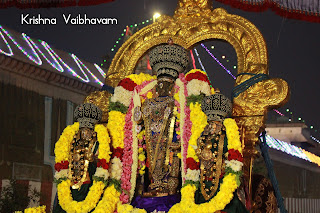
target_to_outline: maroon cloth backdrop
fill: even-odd
[[[316,4],[315,5],[311,5],[310,0],[294,0],[298,3],[295,5],[306,5],[310,4],[308,8],[313,9],[309,11],[304,11],[298,8],[287,8],[283,5],[275,2],[274,0],[215,0],[217,1],[231,6],[235,8],[241,9],[247,11],[258,12],[267,11],[265,10],[270,9],[272,10],[277,14],[286,18],[302,20],[312,22],[316,22],[320,23],[320,15],[319,6],[318,8]],[[287,1],[291,1],[293,0],[289,0]]]
[[[15,7],[22,9],[33,8],[45,8],[60,7],[79,6],[87,6],[101,4],[111,2],[115,0],[44,0],[0,0],[0,8],[4,8]]]

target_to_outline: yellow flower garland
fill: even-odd
[[[201,135],[205,127],[208,123],[207,122],[207,117],[203,111],[201,109],[201,103],[200,105],[197,101],[196,103],[191,103],[190,106],[190,119],[192,123],[191,134],[192,132],[189,142],[187,158],[191,157],[192,158],[197,162],[199,162],[198,156],[196,154],[195,150],[197,146],[197,140]]]
[[[241,154],[242,153],[242,149],[240,139],[239,129],[237,125],[235,120],[230,118],[226,118],[223,123],[226,128],[226,133],[228,140],[228,148],[229,150],[232,149],[238,150]]]
[[[79,201],[81,202],[74,201],[72,197],[70,188],[71,186],[71,182],[68,178],[68,180],[62,181],[57,187],[59,202],[60,206],[67,212],[72,212],[76,213],[89,212],[96,207],[97,204],[103,192],[105,185],[102,181],[94,181],[84,201]]]
[[[109,130],[112,141],[112,144],[114,148],[119,148],[117,147],[124,148],[124,142],[123,144],[124,136],[124,130],[123,130],[125,123],[125,114],[122,113],[118,111],[110,111],[109,114],[109,118],[107,126],[108,130]]]
[[[95,208],[103,192],[105,185],[102,181],[93,181],[93,184],[90,188],[85,200],[80,202],[74,201],[72,197],[70,188],[71,186],[71,181],[68,179],[63,181],[57,185],[58,197],[60,206],[67,212],[72,212],[77,213],[84,212],[88,212]],[[72,141],[73,137],[79,130],[79,123],[77,122],[72,125],[66,127],[56,144],[55,150],[56,158],[56,162],[67,161],[69,157],[69,153],[70,145]],[[109,145],[110,141],[107,128],[100,124],[95,125],[95,130],[97,133],[97,138],[99,142],[99,150],[98,159],[106,159],[107,162],[109,162],[111,153]]]
[[[62,162],[63,161],[68,161],[69,157],[69,147],[74,135],[76,134],[79,129],[79,124],[80,123],[76,122],[72,125],[70,125],[65,128],[59,139],[56,143],[55,148],[55,162],[58,163]]]
[[[118,203],[117,210],[118,213],[147,213],[146,210],[142,209],[136,208],[129,204],[124,204]]]
[[[193,185],[188,185],[182,188],[181,192],[182,196],[181,202],[175,205],[171,208],[169,212],[214,212],[223,209],[230,202],[233,197],[233,193],[238,186],[236,180],[237,176],[234,174],[227,174],[224,178],[219,191],[215,197],[208,203],[198,205],[194,203],[194,195],[197,188]],[[207,123],[204,115],[200,116],[200,118],[204,118],[205,120],[199,118],[199,112],[201,114],[201,107],[199,103],[190,106],[191,113],[190,118],[192,122],[195,127],[203,127],[201,128],[193,128],[192,135],[189,142],[190,144],[188,148],[188,156],[198,160],[199,161],[192,146],[196,146],[197,142],[197,138],[200,136],[203,129]],[[225,125],[228,130],[228,127],[230,131],[227,131],[227,136],[230,141],[228,147],[229,149],[233,148],[242,152],[241,147],[240,138],[233,134],[236,133],[235,130],[238,131],[235,121],[227,121]],[[107,125],[113,128],[108,128],[109,130],[113,130],[115,135],[117,134],[121,136],[121,132],[123,134],[124,119],[125,115],[121,113],[115,113],[111,119],[115,121],[114,125],[109,124]],[[137,209],[133,208],[131,205],[118,203],[117,210],[119,213],[126,212],[145,212],[145,210]],[[184,90],[182,82],[178,80],[176,83],[180,88],[179,95],[175,94],[175,99],[181,103],[185,103],[185,98],[183,94]],[[129,77],[137,84],[141,84],[143,82],[136,82],[137,79],[133,80],[136,77],[133,75]],[[123,126],[115,130],[115,125]],[[199,71],[204,72],[199,70],[194,70],[188,74]],[[181,107],[182,112],[184,112],[184,104]],[[147,94],[148,99],[153,94]],[[182,115],[182,124],[184,121],[184,115]],[[123,135],[121,138],[123,148]],[[179,100],[180,98],[184,99],[181,102]],[[114,133],[110,132],[111,136]],[[118,125],[120,121],[122,124]],[[178,115],[180,120],[180,113],[179,115]],[[118,145],[113,147],[119,147]]]
[[[44,204],[43,206],[35,207],[31,207],[24,210],[24,213],[42,213],[46,213],[46,207]],[[23,213],[22,211],[16,211],[13,213]]]
[[[120,192],[118,192],[115,188],[113,184],[109,186],[108,186],[104,193],[103,197],[102,198],[93,212],[94,213],[113,213],[116,208],[117,204],[119,201]]]
[[[181,189],[181,196],[182,194],[181,202],[174,205],[169,211],[169,213],[186,213],[190,212],[195,213],[213,213],[220,210],[223,210],[228,203],[232,200],[234,191],[238,188],[237,181],[237,175],[230,173],[225,176],[218,192],[215,197],[212,198],[209,202],[197,205],[194,201],[195,190],[197,190],[195,185],[189,184],[185,186]],[[228,140],[228,149],[235,149],[242,153],[240,138],[238,128],[236,123],[232,118],[228,118],[224,120],[224,124],[226,128],[226,132]]]
[[[108,163],[110,160],[110,154],[111,156],[112,152],[110,152],[110,138],[106,127],[100,124],[96,125],[95,126],[95,132],[97,132],[97,139],[99,142],[99,148],[98,159],[105,159]]]
[[[150,81],[156,79],[156,76],[152,76],[148,74],[142,73],[138,74],[132,74],[126,77],[129,78],[133,81],[138,85],[140,85],[144,82],[146,81]]]

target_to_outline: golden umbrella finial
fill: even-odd
[[[212,0],[178,0],[178,5],[175,11],[175,12],[174,16],[179,18],[187,16],[189,17],[196,16],[200,16],[200,14],[206,14],[211,12],[212,8]]]

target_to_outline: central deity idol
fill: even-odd
[[[141,107],[136,107],[134,111],[134,120],[139,125],[138,128],[145,130],[145,137],[144,142],[147,154],[147,158],[146,162],[148,166],[145,174],[141,179],[137,181],[138,195],[144,198],[151,197],[167,197],[174,201],[178,202],[180,198],[178,189],[179,185],[180,160],[177,155],[180,151],[181,144],[177,137],[175,129],[177,108],[175,105],[174,92],[175,81],[178,77],[179,73],[183,73],[188,65],[188,55],[185,49],[179,46],[175,45],[169,39],[169,44],[162,45],[158,46],[151,50],[150,55],[150,64],[152,68],[157,74],[157,83],[152,91],[153,97],[145,100]]]

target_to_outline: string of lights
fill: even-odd
[[[202,70],[206,72],[206,71],[203,65],[199,55],[196,48],[194,48],[194,50],[196,54],[197,58],[202,69]]]
[[[314,128],[314,126],[312,125],[307,125],[304,119],[301,118],[303,117],[299,117],[297,118],[298,122],[302,122],[306,124],[308,127],[309,128],[315,132],[318,132],[319,130]],[[286,110],[286,113],[288,113],[290,117],[289,120],[289,122],[293,122],[294,120],[294,114],[288,107]]]
[[[311,134],[310,138],[318,143],[320,143],[320,140],[319,140],[313,136]]]
[[[55,62],[51,62],[40,49],[35,43],[35,42],[32,41],[32,39],[30,39],[30,37],[26,35],[26,39],[33,45],[43,58],[55,69],[60,72],[64,72],[64,70],[60,64],[50,51],[49,51],[46,49],[49,54],[53,60]],[[42,42],[44,41],[39,40],[39,41],[42,45],[43,46],[44,46]]]
[[[226,70],[226,72],[230,75],[235,79],[235,76],[230,72],[231,71],[225,68],[225,67],[210,51],[202,42],[201,45],[208,53],[222,68]],[[286,116],[278,110],[276,109],[274,109],[272,110],[281,116]],[[299,116],[298,120],[304,122],[305,124],[305,120],[302,120],[301,116],[300,118]],[[309,126],[310,129],[314,129],[314,126],[312,125]],[[289,109],[288,109],[285,111],[290,112],[291,116],[292,115],[292,111],[291,113]],[[287,121],[291,122],[292,120],[292,118],[288,118],[290,119]],[[222,56],[222,58],[225,58],[225,56]],[[313,130],[316,132],[319,130]],[[316,142],[318,140],[317,138]]]
[[[67,69],[73,76],[78,78],[84,82],[88,83],[90,81],[88,77],[81,67],[82,66],[77,66],[81,69],[80,70],[84,76],[85,78],[85,79],[79,75],[67,64],[63,61],[60,57],[47,43],[43,41],[44,46],[48,52],[50,52],[59,60],[61,64],[63,64],[64,67],[67,68]],[[77,61],[75,60],[75,62],[79,65]],[[73,59],[76,59],[74,58],[73,56]],[[73,55],[72,53],[71,56]]]
[[[32,61],[38,65],[42,65],[42,61],[39,56],[36,52],[32,45],[30,43],[26,38],[26,34],[22,33],[23,38],[31,49],[31,50],[36,58],[36,59],[33,57],[28,53],[25,50],[21,45],[17,43],[15,39],[9,34],[7,30],[5,30],[0,24],[0,28],[13,43],[17,46],[20,51],[24,54]],[[8,42],[7,45],[8,47]]]
[[[297,118],[298,122],[302,122],[306,124],[308,128],[316,133],[320,132],[318,129],[314,129],[316,128],[312,125],[307,125],[307,124],[304,119],[303,119],[300,117]],[[289,118],[289,122],[293,122],[294,120],[294,116],[292,111],[288,108],[286,109],[286,113],[288,113],[291,117]],[[314,140],[315,142],[320,143],[320,140],[315,137],[311,135],[310,134],[310,139]]]
[[[201,45],[215,61],[230,75],[235,79],[235,76],[229,71],[231,70],[226,69],[224,65],[217,59],[203,43],[201,43]],[[278,110],[276,109],[274,109],[272,110],[281,116],[286,116]],[[305,119],[304,121],[301,117],[298,117],[298,121],[305,123]],[[312,125],[309,126],[310,129],[314,129],[315,132],[318,132],[318,130],[313,128],[315,127]],[[320,141],[314,137],[312,137],[313,141],[315,139],[316,142]],[[290,113],[290,115],[294,114],[288,109],[286,111]],[[293,119],[291,118],[289,118],[289,122],[292,122]],[[195,50],[197,57],[198,55],[198,54],[196,50]],[[225,57],[223,54],[222,58],[225,59]],[[200,65],[202,65],[201,61],[199,61]],[[212,46],[212,49],[214,49],[214,46]],[[203,66],[202,67],[204,70]],[[235,66],[234,68],[236,68]]]
[[[229,70],[215,57],[206,46],[202,43],[201,44],[201,45],[207,52],[220,66],[230,75],[235,79],[237,78],[232,74],[230,70]]]
[[[32,40],[29,36],[24,33],[21,34],[23,41],[27,44],[30,49],[32,53],[31,56],[22,45],[17,42],[16,38],[0,25],[0,34],[3,41],[8,50],[9,51],[5,51],[0,48],[0,53],[10,57],[14,56],[15,54],[8,41],[12,40],[12,42],[17,48],[20,51],[31,61],[40,67],[45,61],[52,67],[59,72],[64,72],[64,67],[75,77],[86,83],[90,82],[87,72],[93,78],[93,82],[98,84],[102,86],[103,84],[101,80],[94,74],[90,70],[76,55],[70,53],[70,56],[77,65],[81,72],[82,76],[78,75],[78,73],[66,63],[63,60],[45,41],[39,40],[36,42]],[[94,64],[99,73],[104,77],[106,76],[105,72],[96,64]],[[41,57],[45,60],[41,60],[40,56]]]
[[[122,32],[120,37],[118,37],[118,38],[115,42],[115,43],[111,49],[110,48],[111,52],[115,51],[115,49],[118,45],[122,38],[124,37],[127,30],[127,28],[124,28],[123,33]],[[144,21],[134,24],[129,25],[128,27],[131,28],[136,27],[142,25],[149,24],[149,22],[153,20],[153,18],[149,18],[151,19],[148,19]]]
[[[274,111],[281,116],[283,116],[285,115],[278,110],[274,109],[273,111]]]
[[[95,63],[94,65],[99,72],[103,77],[104,79],[106,77],[106,73]]]
[[[225,69],[225,71],[235,79],[236,77],[230,72],[231,71],[225,68],[225,67],[210,51],[202,42],[201,45],[215,61],[224,69]],[[275,112],[281,116],[286,116],[278,110],[277,109],[273,109],[274,113]],[[313,128],[315,127],[312,125],[309,126],[310,129],[314,129],[315,132],[318,132],[318,130]],[[305,123],[305,120],[304,120],[300,117],[299,116],[298,121],[303,121],[301,122]],[[290,115],[294,114],[288,109],[286,111],[290,113]],[[293,119],[291,118],[289,118],[288,122],[292,122]],[[315,138],[318,143],[319,140],[314,137],[311,139]],[[222,56],[223,59],[225,59],[225,56]]]
[[[13,52],[10,46],[4,36],[0,30],[0,34],[7,47],[9,51],[9,53],[4,51],[1,49],[0,48],[0,53],[5,54],[7,56],[12,56],[13,54]],[[1,24],[0,27],[1,28],[2,28]]]
[[[319,166],[320,166],[320,157],[313,154],[305,150],[293,145],[288,143],[274,138],[269,135],[266,135],[266,142],[269,147],[283,152],[288,154],[302,159],[316,164]]]
[[[210,87],[212,87],[212,83],[209,77],[207,72],[204,67],[200,58],[200,56],[195,47],[194,50],[195,52],[200,65],[203,71],[206,72],[206,73],[208,77],[208,79],[210,83]]]
[[[77,64],[83,74],[87,77],[87,78],[89,82],[89,80],[87,76],[83,70],[82,67],[84,67],[90,75],[94,78],[95,82],[102,86],[105,85],[91,72],[85,65],[76,55],[72,54],[71,55],[71,56]]]
[[[149,18],[151,19],[148,19],[144,21],[134,24],[129,25],[125,28],[123,29],[123,33],[121,33],[121,34],[116,40],[112,48],[110,48],[111,52],[117,51],[116,50],[116,49],[120,43],[120,42],[126,34],[127,30],[128,29],[132,28],[142,25],[150,24],[148,23],[153,20],[153,18]],[[99,65],[103,66],[104,64],[102,63]],[[105,62],[107,62],[107,60],[102,61]]]

